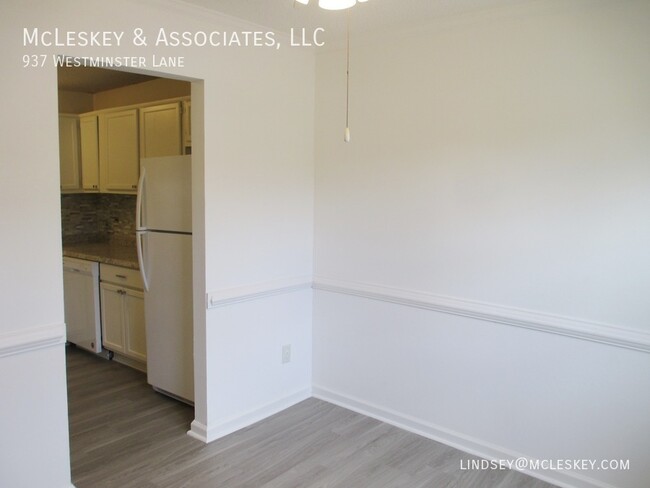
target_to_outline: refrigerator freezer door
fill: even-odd
[[[156,230],[191,233],[191,156],[173,156],[171,157],[149,158],[141,159],[141,173],[143,180],[139,186],[139,198],[142,202],[140,228],[151,230]]]
[[[146,258],[149,289],[145,296],[145,314],[147,345],[147,366],[148,382],[156,388],[186,400],[193,401],[193,324],[192,301],[192,235],[148,232],[142,235]]]

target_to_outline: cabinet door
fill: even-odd
[[[180,102],[148,107],[140,109],[140,157],[145,158],[150,157],[173,156],[182,154],[181,141],[181,121]]]
[[[137,109],[130,109],[117,112],[112,112],[100,115],[99,122],[100,190],[104,192],[131,193],[136,192],[139,175],[139,163],[138,122]]]
[[[73,191],[77,191],[81,189],[80,180],[79,145],[79,121],[77,116],[73,115],[59,115],[59,144],[60,166],[60,180],[61,190],[69,192]]]
[[[102,328],[102,342],[105,348],[115,352],[125,352],[124,327],[124,308],[123,304],[125,291],[120,287],[102,282],[100,285]]]
[[[191,101],[184,101],[182,106],[183,106],[182,128],[183,140],[183,154],[191,154]]]
[[[125,289],[124,299],[125,313],[125,326],[124,328],[126,337],[125,344],[125,354],[142,362],[146,362],[146,339],[144,309],[144,296],[143,292],[135,290]]]
[[[82,187],[84,191],[99,191],[99,150],[98,127],[98,118],[95,114],[91,116],[81,116],[80,121],[81,162]]]

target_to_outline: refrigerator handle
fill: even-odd
[[[136,209],[136,230],[145,230],[142,226],[142,210],[144,188],[146,175],[146,169],[143,167],[140,175],[137,188]]]
[[[149,291],[148,279],[146,273],[144,258],[143,239],[143,232],[139,230],[136,234],[137,241],[136,245],[139,267],[145,291]]]

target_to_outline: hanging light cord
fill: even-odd
[[[349,101],[350,87],[349,89],[350,81],[350,14],[349,9],[346,16],[347,22],[347,49],[346,84],[346,124],[344,136],[344,141],[349,143],[350,139],[349,118]]]

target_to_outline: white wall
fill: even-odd
[[[641,486],[648,480],[650,351],[649,293],[650,193],[650,90],[650,3],[633,1],[555,2],[548,1],[443,20],[417,30],[352,42],[350,144],[344,144],[345,58],[341,50],[317,55],[314,352],[314,389],[316,394],[495,458],[518,453],[539,458],[631,458],[630,472],[545,473],[557,482],[588,486]],[[638,348],[642,352],[526,329],[522,326]]]
[[[39,486],[56,488],[70,486],[70,481],[66,388],[64,348],[60,345],[14,354],[0,354],[0,390],[3,396],[0,419],[1,436],[0,441],[0,486],[27,488]]]
[[[205,118],[206,154],[205,162],[206,291],[215,296],[242,296],[248,299],[237,303],[226,303],[207,311],[207,330],[208,418],[193,424],[193,432],[200,438],[211,440],[310,396],[311,368],[311,294],[286,289],[288,283],[307,283],[311,281],[313,242],[313,167],[314,61],[311,52],[289,50],[285,47],[277,51],[229,50],[223,67],[216,67],[215,77],[205,84]],[[284,344],[291,344],[294,357],[291,363],[283,365],[281,353]],[[251,296],[251,290],[266,290],[261,296]]]
[[[304,292],[285,285],[311,273],[313,201],[313,54],[295,49],[234,48],[160,49],[128,45],[118,48],[24,48],[23,27],[65,31],[124,30],[128,39],[136,27],[144,28],[152,38],[160,27],[179,30],[250,30],[252,26],[177,2],[123,0],[112,2],[66,0],[37,6],[16,1],[3,3],[1,44],[12,56],[5,66],[1,87],[8,96],[2,118],[1,208],[3,227],[12,231],[3,233],[2,320],[0,327],[0,351],[29,349],[30,344],[40,344],[45,352],[28,357],[36,363],[32,369],[0,368],[0,379],[16,387],[15,396],[30,406],[24,415],[44,417],[52,426],[52,435],[44,436],[39,422],[23,422],[20,434],[15,428],[2,435],[3,460],[6,446],[18,446],[9,456],[16,466],[37,465],[40,470],[0,472],[0,486],[43,486],[39,477],[48,477],[50,487],[69,485],[67,454],[65,397],[62,355],[63,316],[59,200],[56,71],[50,60],[43,68],[22,68],[23,53],[86,56],[185,56],[185,69],[167,69],[160,74],[204,80],[193,88],[193,102],[205,102],[205,108],[193,107],[195,203],[205,202],[205,211],[197,209],[194,225],[198,268],[195,292],[197,296],[195,341],[196,385],[196,423],[203,428],[198,437],[217,436],[227,422],[238,425],[308,395],[311,358],[310,303]],[[251,297],[238,305],[223,305],[216,311],[205,312],[205,290],[221,293],[250,284],[267,289],[268,298]],[[48,402],[32,403],[31,391],[46,380],[56,386]],[[281,368],[281,348],[285,344],[292,344],[295,360]],[[11,419],[24,404],[3,404],[2,419]],[[241,363],[251,371],[264,371],[264,375],[246,374],[238,384]],[[25,447],[18,434],[40,444],[38,450]],[[238,354],[234,360],[218,355],[225,349]],[[57,349],[54,358],[48,348]]]
[[[7,94],[2,118],[0,148],[3,155],[0,164],[0,211],[2,226],[2,277],[0,283],[0,387],[3,391],[0,412],[0,485],[21,488],[44,486],[59,488],[70,486],[67,411],[63,349],[64,336],[59,196],[57,121],[58,106],[55,69],[42,70],[36,75],[21,65],[21,38],[17,34],[19,19],[14,5],[3,5],[0,40],[7,52],[15,53],[5,68],[2,78],[2,91]]]
[[[304,289],[275,296],[267,296],[242,303],[218,307],[208,312],[208,371],[210,388],[208,392],[209,417],[207,425],[195,421],[192,426],[192,434],[199,438],[211,441],[271,415],[311,396],[312,349],[311,345],[312,291],[306,287]],[[282,348],[286,345],[291,345],[291,363],[282,364]]]

